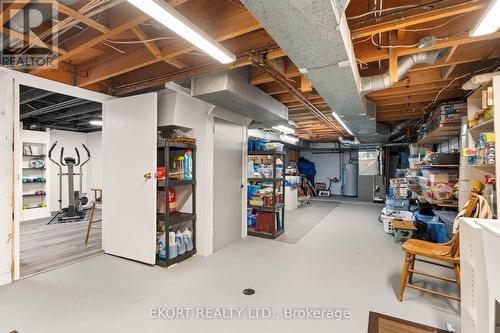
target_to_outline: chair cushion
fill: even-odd
[[[460,259],[456,257],[451,257],[451,247],[448,245],[439,244],[431,242],[421,240],[413,239],[409,239],[402,245],[402,249],[408,253],[432,258],[449,262],[460,262]]]

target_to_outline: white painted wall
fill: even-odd
[[[11,282],[11,267],[13,239],[13,222],[12,215],[14,211],[13,192],[14,194],[14,156],[12,148],[12,144],[14,139],[14,127],[15,119],[14,114],[13,89],[13,79],[6,73],[0,71],[0,285]]]
[[[87,192],[89,196],[89,200],[93,200],[93,192],[90,191],[91,188],[98,188],[102,189],[103,185],[103,176],[102,145],[102,133],[100,130],[99,132],[87,133],[87,146],[90,151],[91,155],[91,159],[88,164],[87,173]]]
[[[22,170],[14,169],[14,165],[20,164],[16,157],[19,148],[15,145],[12,151],[12,143],[20,140],[19,111],[19,85],[25,85],[85,99],[101,103],[114,97],[94,92],[80,88],[0,67],[0,285],[11,282],[11,279],[19,279],[19,226],[21,215],[21,200],[13,200],[19,192],[13,187],[14,179],[21,177]]]
[[[328,188],[329,182],[328,177],[341,179],[340,168],[340,154],[336,153],[314,153],[310,151],[304,151],[299,155],[315,163],[316,169],[316,173],[315,182],[324,182]],[[332,183],[332,189],[331,187],[332,194],[341,195],[341,182],[336,183]],[[345,164],[349,162],[349,152],[343,152],[343,159],[342,163]]]

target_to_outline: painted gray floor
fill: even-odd
[[[303,205],[296,209],[289,211],[285,211],[285,218],[286,220],[285,231],[287,231],[276,240],[279,241],[295,244],[309,232],[333,210],[339,205],[339,203],[325,202],[315,202],[312,204]]]
[[[363,333],[367,331],[368,314],[370,310],[441,328],[447,321],[458,327],[459,323],[457,303],[408,290],[403,303],[397,302],[395,294],[398,286],[404,256],[392,237],[383,233],[382,226],[377,220],[380,207],[373,205],[341,204],[299,241],[294,244],[250,237],[237,242],[206,258],[198,256],[170,269],[148,266],[107,255],[103,255],[23,280],[0,288],[0,332],[9,332],[15,329],[21,332],[204,332],[322,332]],[[279,316],[283,307],[348,308],[352,313],[351,319],[339,321],[327,320],[288,320],[282,319],[260,320],[254,319],[222,320],[194,319],[166,320],[150,319],[149,315],[152,307],[271,307]],[[254,296],[243,296],[242,290],[249,287],[257,289]]]
[[[83,222],[59,223],[47,225],[50,218],[20,222],[20,241],[21,245],[20,260],[20,276],[23,277],[35,274],[102,253],[101,245],[102,233],[100,222],[93,224],[88,243],[85,245],[84,238],[88,225],[87,221]],[[98,221],[101,217],[101,211],[97,208],[93,219]]]

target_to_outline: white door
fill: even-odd
[[[213,195],[214,201],[214,235],[213,244],[214,252],[242,238],[242,187],[243,134],[244,126],[215,118],[214,123],[214,191]]]
[[[117,99],[108,101],[103,104],[103,208],[102,216],[103,224],[103,248],[106,253],[150,264],[155,264],[156,234],[156,181],[155,177],[157,154],[156,150],[157,140],[157,94],[152,92],[147,94]]]

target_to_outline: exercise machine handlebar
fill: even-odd
[[[57,141],[54,143],[53,144],[49,150],[48,155],[49,159],[58,166],[61,167],[61,166],[56,160],[52,159],[52,152],[57,144],[58,143]]]
[[[82,166],[89,162],[91,157],[90,151],[89,150],[84,143],[81,143],[83,147],[87,153],[87,157],[88,156],[86,161],[85,161],[80,165]]]
[[[64,147],[62,147],[60,151],[60,161],[61,165],[66,166],[68,165],[64,163],[64,157],[63,159],[64,151]]]
[[[74,148],[77,156],[77,160],[75,164],[73,165],[76,166],[80,165],[80,155],[78,150],[76,147]]]

